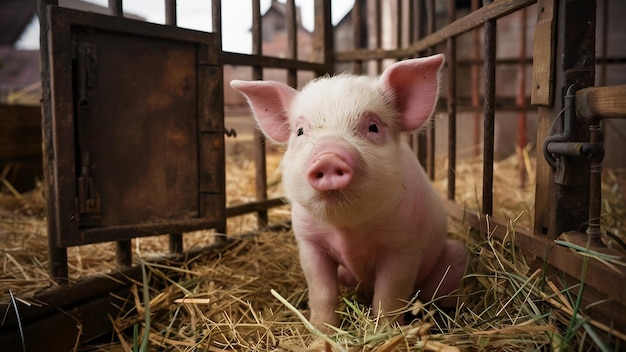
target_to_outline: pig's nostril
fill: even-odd
[[[324,173],[320,172],[318,173],[317,173],[315,177],[318,179],[320,179],[324,177]]]
[[[337,173],[337,175],[342,176],[343,176],[344,173],[343,170],[338,170]]]

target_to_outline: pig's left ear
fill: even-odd
[[[428,57],[406,60],[398,62],[388,67],[382,74],[379,79],[379,83],[382,89],[392,97],[395,106],[400,114],[400,125],[403,131],[412,131],[417,129],[432,115],[438,95],[439,87],[439,71],[443,64],[444,60],[444,54],[439,54]]]

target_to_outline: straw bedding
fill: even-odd
[[[299,264],[293,233],[288,231],[259,233],[255,235],[233,235],[234,240],[224,250],[191,258],[185,263],[171,268],[181,275],[174,284],[164,277],[163,267],[150,262],[152,256],[163,256],[167,250],[167,240],[162,237],[133,240],[136,261],[145,267],[144,284],[138,283],[134,289],[131,314],[111,318],[114,333],[95,344],[79,347],[85,351],[117,351],[140,350],[142,342],[152,351],[283,351],[409,351],[508,350],[513,351],[542,350],[566,350],[575,346],[585,346],[589,350],[617,349],[626,343],[626,336],[585,316],[583,307],[576,306],[571,297],[580,287],[558,290],[560,277],[548,277],[527,263],[527,258],[510,244],[479,233],[460,222],[452,222],[449,235],[466,241],[470,250],[470,264],[458,295],[459,304],[456,310],[441,310],[426,297],[415,297],[400,314],[409,314],[413,323],[402,327],[385,323],[373,316],[366,305],[368,295],[356,290],[342,292],[342,326],[323,334],[311,327],[301,314],[307,314],[307,289]],[[47,266],[44,208],[41,189],[22,195],[0,194],[0,244],[2,248],[3,263],[0,281],[2,302],[9,302],[9,293],[23,300],[54,284],[47,276]],[[521,226],[529,226],[532,212],[532,190],[517,187],[517,157],[512,157],[496,164],[495,210],[506,208],[507,213],[498,214]],[[618,249],[624,233],[626,173],[607,173],[604,191],[603,227],[611,236],[607,240]],[[227,173],[228,204],[232,205],[252,200],[254,194],[252,178],[253,166],[248,148],[236,149],[228,158]],[[113,269],[114,244],[100,244],[68,249],[71,280]],[[458,163],[457,200],[470,206],[478,205],[481,162],[471,160]],[[185,248],[210,245],[214,236],[210,231],[185,234]],[[280,155],[272,152],[268,162],[271,196],[280,194],[279,175],[275,172]],[[229,233],[242,233],[255,227],[256,219],[249,215],[228,221]],[[271,213],[271,219],[287,220],[289,215],[287,207]],[[436,182],[439,188],[445,188],[444,180]],[[529,185],[533,185],[533,174],[529,173]]]

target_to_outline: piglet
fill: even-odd
[[[465,270],[466,248],[461,242],[446,239],[447,217],[441,201],[405,140],[404,135],[420,128],[433,112],[439,89],[439,72],[445,58],[441,55],[402,61],[389,66],[378,79],[344,74],[333,77],[322,77],[307,84],[299,91],[279,82],[269,81],[232,81],[231,86],[246,96],[260,128],[269,139],[287,146],[281,165],[285,195],[292,207],[292,224],[298,245],[301,265],[307,281],[309,293],[310,321],[319,326],[325,324],[338,325],[339,284],[356,285],[373,290],[372,312],[388,318],[419,290],[419,297],[425,300],[447,295],[457,288]],[[442,305],[454,305],[455,299],[443,297]]]

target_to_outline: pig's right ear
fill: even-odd
[[[292,101],[297,91],[284,83],[273,81],[248,81],[232,80],[230,86],[245,95],[263,132],[270,138],[276,142],[280,143],[284,143],[288,141],[290,133],[290,129],[288,115],[288,111]]]

